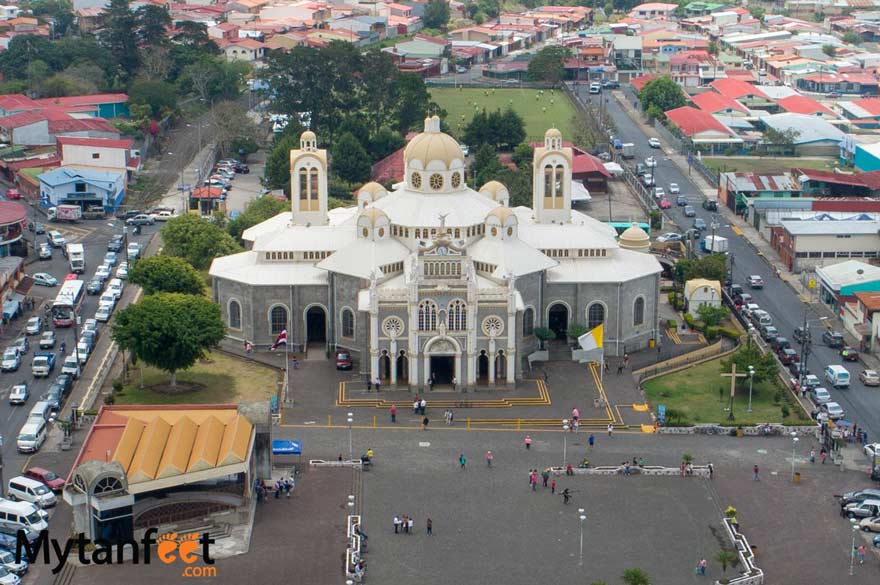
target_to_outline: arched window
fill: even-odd
[[[523,336],[529,336],[534,334],[534,309],[530,308],[526,308],[523,314]]]
[[[644,318],[645,302],[643,297],[639,297],[634,301],[633,314],[633,325],[636,326],[644,324]]]
[[[553,167],[548,165],[544,167],[544,197],[552,198],[553,194]]]
[[[316,212],[319,208],[318,195],[319,178],[317,169],[314,168],[310,170],[309,177],[309,209]]]
[[[436,329],[437,321],[437,304],[430,300],[426,300],[419,303],[418,316],[418,325],[420,331],[432,331]]]
[[[459,299],[451,301],[448,307],[448,330],[461,331],[467,329],[467,308],[465,302]]]
[[[309,196],[308,175],[308,169],[304,168],[301,168],[299,174],[299,199],[302,201],[307,201]]]
[[[279,334],[287,328],[288,320],[288,313],[286,307],[279,305],[272,308],[270,314],[270,330],[272,334]]]
[[[555,166],[554,179],[554,198],[559,198],[556,202],[556,207],[561,209],[562,205],[561,201],[563,197],[563,182],[565,174],[564,167],[560,165]]]
[[[605,308],[601,303],[595,302],[588,307],[587,316],[588,321],[587,326],[591,330],[604,322],[605,314]]]
[[[228,327],[234,329],[241,329],[241,308],[240,303],[236,300],[230,300],[228,308]]]
[[[354,314],[351,309],[345,308],[342,312],[342,337],[354,337],[355,323]]]

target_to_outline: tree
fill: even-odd
[[[822,45],[822,52],[826,55],[833,58],[836,53],[836,47],[832,44],[828,43]]]
[[[372,138],[367,148],[373,161],[378,161],[383,159],[404,146],[405,142],[403,137],[400,133],[387,128],[381,128]]]
[[[139,360],[171,374],[171,386],[176,386],[176,373],[192,366],[196,361],[205,357],[207,350],[216,346],[224,338],[226,329],[221,317],[219,306],[203,296],[174,293],[160,293],[147,296],[139,302],[128,306],[117,314],[113,328],[112,338],[123,348],[127,349]]]
[[[651,581],[648,575],[642,570],[638,568],[629,568],[624,571],[622,578],[626,585],[651,585]]]
[[[450,14],[449,6],[445,0],[429,0],[425,6],[422,18],[425,27],[432,28],[441,29],[445,27],[449,20]]]
[[[859,34],[852,30],[847,30],[844,34],[842,38],[843,42],[848,44],[855,45],[859,45],[862,43],[862,39]]]
[[[661,118],[665,117],[665,112],[683,106],[687,103],[681,88],[668,75],[659,77],[648,82],[639,93],[639,99],[644,109],[649,110]]]
[[[105,13],[105,25],[100,36],[101,43],[112,55],[126,77],[133,77],[140,62],[140,58],[136,35],[133,33],[136,29],[136,21],[135,14],[130,10],[129,0],[110,0],[110,4]]]
[[[423,79],[414,73],[403,73],[398,76],[393,88],[395,107],[396,129],[403,134],[421,124],[433,105]]]
[[[71,2],[68,0],[32,0],[26,4],[22,3],[22,8],[29,8],[34,17],[39,17],[43,20],[51,21],[52,27],[53,37],[64,37],[71,29],[75,20],[75,16]]]
[[[768,125],[765,130],[763,136],[763,141],[769,151],[775,150],[781,153],[791,148],[800,135],[800,131],[794,128],[789,128],[782,131],[773,128]]]
[[[15,35],[10,41],[7,49],[0,54],[0,65],[5,79],[26,79],[28,66],[38,60],[46,64],[48,70],[54,70],[58,65],[60,59],[56,52],[56,47],[50,40],[44,37],[35,35]]]
[[[570,339],[576,340],[580,337],[587,333],[589,330],[586,325],[577,322],[573,322],[569,324],[566,334]]]
[[[332,148],[332,163],[331,170],[339,177],[349,183],[362,183],[369,179],[371,168],[370,161],[367,153],[355,137],[349,132],[345,132],[338,140]]]
[[[759,384],[763,382],[772,380],[776,375],[778,371],[778,365],[772,352],[766,354],[762,353],[756,342],[742,347],[727,359],[722,361],[722,369],[728,373],[731,369],[732,364],[736,364],[738,372],[744,373],[748,372],[749,365],[754,369],[754,374],[752,380],[754,384]]]
[[[535,336],[539,339],[540,345],[540,349],[543,350],[546,341],[554,339],[556,336],[554,331],[548,328],[542,327],[535,327],[534,332]]]
[[[477,149],[470,171],[476,175],[476,183],[475,187],[479,187],[489,181],[502,167],[498,159],[495,149],[490,144],[484,144]]]
[[[233,154],[232,149],[234,143],[249,140],[256,142],[261,134],[256,124],[248,115],[246,108],[233,101],[227,101],[216,105],[213,109],[214,124],[215,130],[214,139],[221,154],[226,155]]]
[[[133,83],[129,89],[128,93],[130,103],[137,105],[141,104],[149,106],[153,117],[159,117],[166,112],[175,108],[177,101],[175,89],[173,85],[166,82],[145,80],[141,79]]]
[[[520,170],[532,169],[531,168],[534,156],[534,149],[527,143],[522,143],[517,145],[512,155],[512,160]]]
[[[129,274],[130,281],[141,286],[145,295],[149,295],[162,292],[167,293],[177,293],[197,295],[204,294],[205,282],[197,271],[193,267],[181,258],[167,255],[157,255],[142,259],[134,263]]]
[[[251,201],[246,207],[243,213],[228,223],[226,227],[228,233],[237,240],[241,239],[243,231],[290,209],[290,202],[285,200],[280,200],[271,196],[267,195]]]
[[[525,126],[523,118],[512,108],[508,107],[501,115],[498,133],[498,141],[509,149],[523,142],[526,138]]]
[[[722,306],[715,307],[710,305],[703,305],[698,308],[697,312],[701,321],[708,327],[718,326],[728,315],[728,311],[726,307]]]
[[[363,83],[362,94],[362,102],[364,113],[370,125],[371,133],[375,134],[379,132],[382,127],[393,124],[394,95],[393,90],[400,73],[389,54],[377,48],[372,48],[363,54],[361,79]]]
[[[749,8],[749,12],[752,17],[758,20],[763,20],[766,13],[765,9],[759,5],[751,5]]]
[[[564,78],[565,72],[564,66],[565,60],[570,57],[571,51],[566,47],[555,45],[542,48],[529,63],[527,72],[530,80],[537,81],[543,81],[551,83],[558,83]]]
[[[168,221],[161,231],[165,247],[164,252],[169,255],[182,258],[188,262],[195,268],[201,270],[207,268],[212,260],[217,257],[231,254],[241,250],[233,238],[216,225],[193,214],[185,214]]]
[[[219,53],[219,47],[209,36],[207,30],[207,26],[204,22],[200,22],[185,20],[181,20],[175,24],[175,28],[176,32],[172,38],[173,41],[187,47],[197,49],[199,53],[214,54]]]
[[[713,254],[694,260],[681,260],[676,263],[674,267],[675,278],[677,282],[682,283],[695,278],[704,278],[710,280],[716,280],[722,282],[726,281],[727,267],[727,260],[725,254]]]
[[[171,24],[171,19],[167,10],[161,6],[149,4],[144,4],[135,11],[138,38],[142,46],[154,47],[168,43],[166,31]]]
[[[726,573],[727,566],[735,566],[738,562],[738,558],[737,554],[731,551],[727,550],[720,550],[715,554],[714,559],[721,565],[723,574]]]
[[[265,165],[264,171],[266,182],[269,188],[274,189],[284,189],[290,196],[290,151],[299,148],[299,137],[291,133],[286,132],[282,136],[278,138],[268,154]]]

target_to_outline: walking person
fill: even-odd
[[[526,450],[530,450],[530,449],[532,442],[530,435],[526,435],[525,440],[524,438],[524,443]]]
[[[859,545],[857,549],[858,561],[860,565],[864,564],[866,553],[866,549],[864,545]]]
[[[579,419],[579,410],[575,407],[573,407],[571,413],[571,417],[572,421],[576,423]]]
[[[537,474],[535,471],[531,471],[529,478],[529,481],[532,491],[536,491],[537,483]]]
[[[494,457],[490,449],[486,453],[485,457],[487,465],[487,467],[491,468]]]
[[[827,457],[827,450],[823,447],[820,451],[820,463],[824,465]]]
[[[414,533],[414,521],[411,517],[407,517],[407,533],[411,534]]]
[[[698,571],[699,575],[704,576],[706,575],[707,565],[707,559],[703,558],[699,561],[698,566]]]
[[[389,410],[391,421],[392,424],[396,423],[397,410],[395,405],[393,404],[392,404]]]
[[[395,534],[398,534],[401,527],[402,522],[399,516],[395,515],[393,519],[394,531]]]
[[[372,381],[369,375],[366,375],[366,378],[367,390],[370,391],[372,390]]]
[[[463,471],[466,467],[466,459],[464,455],[460,453],[459,461],[460,467]]]
[[[608,436],[611,437],[613,433],[614,428],[613,423],[609,423],[607,426],[607,428]]]
[[[548,482],[550,475],[550,474],[548,469],[544,469],[541,474],[542,480],[543,488],[547,488],[548,486]]]
[[[402,520],[402,529],[403,533],[408,533],[409,529],[409,520],[407,515],[403,515]]]
[[[379,392],[381,389],[381,381],[379,377],[377,376],[375,379],[374,384],[377,392]]]
[[[427,403],[424,398],[422,398],[419,403],[420,413],[425,416],[426,412]]]
[[[557,487],[556,481],[554,478],[551,482],[550,486],[551,488],[551,494],[555,494],[556,492],[556,485]]]
[[[628,367],[629,362],[629,358],[628,353],[624,353],[623,362],[623,364],[624,368]]]
[[[588,440],[589,450],[592,451],[594,446],[595,440],[595,436],[591,433],[589,436]]]
[[[753,468],[753,480],[755,481],[759,481],[759,467],[756,463]]]
[[[448,423],[450,426],[453,425],[454,421],[454,412],[451,408],[449,411],[449,419]]]
[[[618,365],[616,374],[619,375],[621,374],[624,368],[623,364],[621,363],[618,364]]]
[[[709,475],[710,480],[714,478],[714,467],[712,463],[708,461],[707,466],[708,471]]]
[[[428,536],[432,535],[432,522],[431,518],[427,518],[426,523],[426,530]]]
[[[815,463],[816,457],[816,453],[814,448],[811,448],[810,453],[810,463],[813,464]]]
[[[425,431],[426,431],[429,423],[429,421],[428,417],[425,416],[422,421],[422,430]]]

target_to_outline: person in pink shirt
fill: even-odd
[[[571,416],[574,421],[578,421],[579,417],[579,411],[575,406],[572,410]]]

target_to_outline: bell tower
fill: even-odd
[[[561,223],[571,221],[571,191],[573,150],[569,147],[563,147],[561,134],[559,130],[552,128],[545,133],[544,147],[534,148],[533,171],[533,207],[537,223]]]
[[[301,134],[300,149],[290,151],[291,190],[292,212],[294,225],[324,225],[328,224],[327,193],[327,157],[326,150],[317,148],[317,143],[315,134],[309,130]]]

